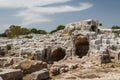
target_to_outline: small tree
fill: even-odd
[[[13,36],[12,32],[8,29],[5,31],[5,35],[6,34],[8,38],[13,38]]]
[[[25,35],[30,33],[30,30],[26,28],[21,28],[21,35]]]
[[[18,38],[21,33],[21,26],[19,26],[11,25],[9,28],[9,29],[12,33],[14,37]]]
[[[12,25],[9,27],[10,28],[5,31],[6,35],[10,38],[14,38],[12,37],[18,38],[21,33],[21,26]]]

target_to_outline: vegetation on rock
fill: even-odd
[[[6,29],[5,32],[0,34],[0,37],[4,37],[13,38],[19,38],[19,35],[26,35],[31,33],[36,34],[47,34],[47,31],[41,29],[31,28],[33,29],[26,28],[16,25],[12,25],[8,28],[10,29]],[[52,33],[56,32],[65,28],[65,26],[63,25],[58,25],[58,27],[56,29],[51,31],[50,33]],[[27,36],[24,38],[33,38],[31,36]]]
[[[120,29],[120,26],[114,25],[116,26],[112,26],[111,29]]]
[[[16,25],[12,25],[8,28],[10,29],[5,30],[5,32],[1,34],[0,33],[0,37],[4,37],[13,38],[19,38],[19,35],[26,35],[31,33],[38,34],[47,34],[47,31],[43,30],[38,30],[35,28],[30,29],[21,27],[21,26]],[[26,36],[26,38],[31,38],[31,36],[29,37],[30,36]]]
[[[58,25],[58,27],[54,30],[53,30],[49,33],[53,33],[56,32],[60,30],[62,30],[66,27],[63,25]]]
[[[120,29],[120,26],[116,26],[118,25],[114,26],[111,27],[112,31],[115,35],[117,38],[119,36],[119,32],[118,31],[114,31],[114,29]]]

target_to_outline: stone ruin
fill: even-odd
[[[1,57],[0,60],[0,68],[4,68],[3,67],[10,69],[11,72],[9,72],[2,70],[0,72],[0,76],[5,80],[11,80],[13,79],[18,80],[21,78],[23,78],[23,80],[35,80],[48,79],[49,77],[49,72],[53,74],[53,75],[57,75],[57,74],[69,71],[71,68],[73,69],[78,67],[78,64],[75,64],[71,66],[67,66],[72,64],[64,65],[57,66],[59,65],[53,65],[50,70],[50,71],[46,68],[48,68],[47,64],[52,64],[55,62],[67,60],[68,58],[72,59],[74,57],[80,58],[81,59],[85,57],[86,57],[89,59],[93,59],[93,61],[97,61],[101,64],[106,63],[113,61],[115,61],[119,62],[120,60],[120,50],[119,52],[120,46],[120,40],[118,36],[117,39],[112,31],[103,29],[98,20],[92,19],[88,19],[90,20],[85,20],[78,22],[71,23],[67,25],[66,26],[64,30],[61,30],[52,34],[42,35],[34,35],[33,39],[13,39],[1,40],[0,50],[0,54],[5,53],[7,49],[3,49],[1,45],[2,45],[3,42],[6,45],[11,45],[11,49],[8,53],[8,57]],[[12,76],[18,71],[18,76],[16,73],[16,77]],[[7,74],[11,74],[11,76],[7,78]]]
[[[98,53],[99,54],[103,53],[107,48],[105,47],[111,47],[113,44],[114,35],[111,33],[104,33],[108,29],[103,29],[98,20],[92,19],[87,19],[89,20],[84,20],[79,22],[75,22],[73,23],[67,24],[64,30],[61,30],[55,33],[46,35],[39,35],[41,36],[36,35],[36,37],[30,40],[23,39],[15,40],[11,41],[13,40],[6,41],[6,44],[8,44],[12,43],[12,48],[11,53],[17,54],[16,56],[22,57],[25,58],[30,58],[36,60],[41,60],[47,62],[51,62],[58,61],[64,59],[66,59],[71,56],[77,56],[80,58],[87,55],[88,56]],[[2,49],[0,49],[0,51],[1,53],[6,52]],[[107,36],[107,34],[111,34],[111,36]],[[112,39],[109,38],[112,37]],[[106,40],[106,44],[105,42]]]
[[[101,28],[101,25],[98,20],[94,19],[87,19],[89,20],[85,20],[78,22],[71,23],[66,25],[65,31],[69,31],[74,29],[79,30],[91,31],[96,32],[98,33]]]

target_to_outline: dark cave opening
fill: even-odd
[[[83,36],[78,36],[75,40],[75,45],[76,51],[75,52],[78,57],[79,55],[79,58],[81,58],[86,55],[87,55],[89,48],[89,41],[87,37]]]
[[[60,47],[59,47],[55,49],[54,49],[51,54],[51,57],[52,61],[58,61],[64,58],[66,54],[65,50]]]
[[[97,27],[95,26],[91,26],[91,30],[94,32],[96,32]]]

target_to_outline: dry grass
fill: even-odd
[[[22,80],[31,80],[32,76],[29,74],[25,76],[24,76]]]
[[[28,69],[31,65],[32,64],[34,64],[34,61],[27,60],[21,64],[21,67],[25,69],[22,70]]]

